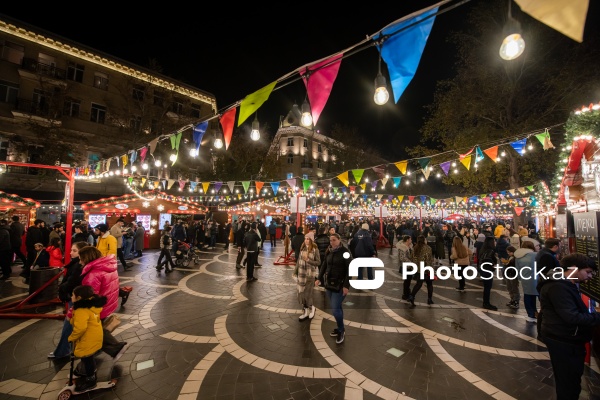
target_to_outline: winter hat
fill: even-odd
[[[477,238],[476,241],[479,242],[483,242],[485,241],[485,237],[486,237],[484,234],[480,233]]]
[[[312,239],[310,240],[314,241],[314,233],[312,232],[310,232],[305,235],[305,239]]]
[[[95,228],[96,230],[97,228],[100,232],[105,233],[108,231],[108,225],[106,224],[98,224]]]
[[[363,223],[361,226],[361,228],[365,230],[369,230],[369,225],[367,223]]]

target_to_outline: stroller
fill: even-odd
[[[175,263],[178,267],[182,266],[187,268],[192,260],[195,264],[199,264],[199,250],[193,249],[191,244],[179,240],[177,250],[175,253]]]

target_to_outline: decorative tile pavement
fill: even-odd
[[[496,282],[491,299],[501,308],[497,312],[480,309],[482,289],[478,281],[468,282],[465,293],[455,292],[455,281],[435,281],[432,305],[426,305],[425,287],[416,296],[416,308],[401,300],[402,282],[398,275],[396,254],[380,253],[388,279],[380,289],[372,291],[351,290],[343,304],[346,333],[344,344],[337,345],[329,333],[337,326],[322,288],[314,288],[315,318],[299,322],[301,311],[296,298],[296,285],[292,277],[293,267],[272,265],[282,255],[283,245],[272,250],[266,243],[260,257],[262,268],[255,271],[258,281],[245,283],[246,271],[235,269],[236,250],[231,248],[224,253],[222,247],[202,252],[200,264],[178,269],[168,275],[155,271],[157,252],[147,250],[128,272],[121,272],[121,283],[134,287],[127,303],[117,311],[122,321],[113,334],[130,345],[125,353],[116,363],[104,353],[96,356],[99,380],[118,379],[115,388],[90,392],[80,398],[141,400],[150,399],[207,400],[250,399],[548,399],[555,397],[552,370],[545,346],[536,339],[535,325],[527,322],[523,311],[500,307],[508,300],[505,287]],[[55,399],[68,380],[69,359],[51,360],[46,358],[60,339],[62,321],[43,319],[0,319],[0,399]],[[0,304],[25,299],[28,290],[14,265],[13,277],[0,284]],[[600,395],[599,369],[594,359],[584,373],[582,399],[593,399]],[[61,311],[47,307],[36,311],[42,313]]]

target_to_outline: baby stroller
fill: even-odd
[[[178,244],[177,250],[175,253],[175,264],[179,267],[183,266],[184,267],[188,267],[192,259],[196,265],[199,262],[198,255],[192,248],[191,244],[184,242],[180,241]]]

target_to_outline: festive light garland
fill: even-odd
[[[13,202],[20,206],[26,206],[38,208],[41,206],[41,203],[35,201],[29,198],[24,198],[14,194],[11,194],[0,191],[0,202],[5,203]]]

